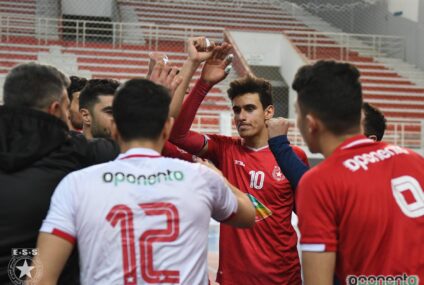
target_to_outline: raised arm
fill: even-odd
[[[287,119],[283,118],[272,118],[266,122],[268,131],[269,139],[268,143],[271,150],[282,172],[289,181],[293,191],[297,188],[298,183],[305,172],[309,169],[308,165],[303,162],[298,156],[290,145],[287,135],[289,127],[289,123]]]
[[[203,68],[201,78],[198,80],[183,104],[182,111],[175,121],[173,130],[171,134],[170,141],[179,147],[193,154],[200,155],[204,154],[207,150],[207,141],[204,136],[196,132],[190,131],[191,126],[198,109],[204,98],[213,86],[224,79],[228,73],[227,66],[231,63],[228,56],[232,46],[224,42],[222,45],[214,48],[212,56],[206,63]]]
[[[155,52],[150,54],[149,70],[147,78],[158,84],[164,85],[169,89],[172,96],[172,100],[170,104],[170,116],[175,118],[179,115],[184,97],[189,86],[191,80],[195,72],[201,63],[205,61],[212,56],[212,51],[215,44],[204,37],[197,37],[187,39],[187,48],[188,56],[178,74],[177,68],[171,66],[168,62],[168,58],[165,53]]]

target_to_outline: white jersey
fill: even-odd
[[[237,200],[222,178],[213,171],[202,165],[159,156],[156,151],[140,148],[135,148],[120,156],[114,161],[90,167],[70,174],[61,181],[53,195],[49,211],[40,231],[54,234],[78,244],[80,256],[81,284],[207,284],[207,247],[209,222],[211,217],[219,221],[226,220],[237,211]]]

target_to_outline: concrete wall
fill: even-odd
[[[254,32],[231,31],[231,35],[233,39],[237,44],[238,48],[243,55],[249,65],[266,66],[279,66],[281,59],[281,43],[282,39],[280,33]]]
[[[61,5],[62,3],[62,13],[66,15],[89,16],[113,18],[114,14],[114,0],[89,0],[91,1],[83,0],[62,0]]]

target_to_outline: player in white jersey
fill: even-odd
[[[53,195],[48,215],[43,223],[37,245],[39,254],[34,261],[35,270],[40,270],[37,266],[41,264],[43,268],[37,284],[55,284],[60,273],[75,243],[79,245],[82,284],[207,284],[207,245],[209,221],[211,217],[218,221],[241,227],[253,227],[255,211],[247,196],[231,185],[217,172],[199,163],[195,164],[160,156],[160,152],[169,135],[174,120],[168,116],[170,97],[164,88],[144,79],[133,79],[124,84],[118,91],[113,103],[114,126],[113,133],[123,152],[115,161],[87,168],[70,174],[61,181]]]

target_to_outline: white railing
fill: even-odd
[[[74,20],[55,18],[37,18],[19,15],[0,14],[0,41],[7,42],[13,39],[37,38],[39,45],[48,44],[55,40],[70,39],[75,42],[76,46],[86,46],[94,37],[97,41],[111,43],[113,47],[119,48],[126,44],[135,42],[146,44],[150,50],[157,49],[159,40],[185,41],[189,37],[204,35],[212,40],[219,41],[223,41],[223,28],[216,28],[196,26],[170,25],[157,25],[153,23],[131,23],[99,21]]]
[[[286,31],[285,34],[287,34],[289,38],[293,40],[296,46],[306,47],[306,54],[309,59],[318,59],[319,52],[322,53],[326,49],[328,49],[332,56],[337,56],[336,60],[346,61],[350,60],[350,52],[357,52],[361,54],[376,57],[394,57],[404,59],[405,57],[405,46],[404,39],[400,37],[379,35],[359,34],[325,32],[290,31]]]
[[[424,120],[418,120],[398,119],[395,121],[387,121],[387,128],[382,141],[413,149],[424,149]],[[213,124],[207,125],[201,124],[201,118],[215,119],[219,122],[219,112],[209,112],[207,113],[200,113],[196,116],[198,119],[196,123],[192,127],[193,130],[205,133],[219,133],[219,126]],[[290,126],[288,134],[289,139],[292,144],[297,146],[306,147],[306,145],[300,133],[295,119],[289,119]],[[233,123],[232,123],[233,136],[237,136],[237,131]]]

